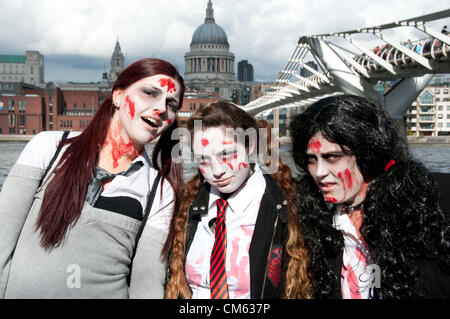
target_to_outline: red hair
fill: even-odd
[[[41,245],[46,248],[55,247],[60,245],[70,225],[78,219],[81,213],[84,203],[88,185],[91,179],[93,170],[96,164],[97,155],[106,138],[111,119],[115,111],[111,94],[105,100],[88,126],[79,136],[66,140],[67,147],[55,169],[54,174],[45,191],[43,200],[36,226],[36,231],[40,229],[41,237]],[[134,83],[144,78],[159,74],[168,75],[180,83],[180,98],[179,105],[182,106],[184,91],[184,81],[174,66],[164,60],[149,58],[145,58],[134,63],[120,73],[112,89],[111,93],[118,89],[124,90]],[[179,205],[179,198],[183,188],[184,184],[181,173],[181,164],[173,163],[170,157],[170,153],[167,149],[171,145],[175,145],[178,141],[171,140],[172,131],[178,126],[175,122],[170,128],[163,132],[153,151],[153,165],[162,175],[162,180],[167,179],[175,193],[175,210]],[[160,155],[162,167],[159,167],[157,159]]]

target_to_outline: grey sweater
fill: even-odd
[[[43,169],[16,163],[11,170],[0,193],[0,297],[7,298],[162,298],[164,294],[164,284],[166,265],[160,261],[160,253],[167,235],[164,231],[147,224],[140,240],[136,254],[129,289],[126,282],[131,256],[140,222],[127,216],[92,207],[85,201],[80,217],[67,233],[63,243],[55,249],[43,249],[40,245],[40,233],[35,231],[35,226],[47,182],[38,190],[38,183],[43,173]]]

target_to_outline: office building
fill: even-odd
[[[407,134],[415,136],[446,136],[450,135],[450,88],[447,86],[428,86],[421,92],[416,100],[407,111],[406,118]]]
[[[25,83],[40,87],[45,87],[44,70],[44,56],[37,51],[26,51],[25,55],[0,55],[0,83]]]
[[[238,63],[238,80],[241,81],[253,82],[254,80],[253,68],[252,64],[249,64],[247,60],[243,60]]]

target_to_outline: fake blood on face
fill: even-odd
[[[346,196],[346,189],[347,189],[344,177],[343,176],[342,172],[340,172],[339,171],[338,176],[341,181],[344,194],[344,199]]]
[[[170,93],[176,92],[176,88],[174,82],[169,78],[161,78],[163,79],[159,79],[159,84],[160,82],[161,87],[166,87],[167,85],[167,92]]]
[[[311,151],[312,152],[318,154],[316,153],[320,153],[321,146],[322,146],[319,140],[312,138],[308,146],[308,147]]]
[[[135,114],[135,104],[134,102],[130,100],[129,96],[126,96],[126,101],[128,106],[128,110],[130,115],[130,117],[133,121]]]
[[[349,169],[346,169],[344,172],[345,176],[345,180],[349,189],[352,189],[352,177],[350,172]]]
[[[203,147],[207,146],[209,143],[208,139],[202,138],[201,143]]]
[[[325,196],[325,201],[333,203],[336,203],[337,201],[338,200],[334,197],[332,196]]]
[[[241,169],[241,165],[242,166],[245,168],[249,167],[248,166],[248,164],[242,162],[240,163],[238,168]]]

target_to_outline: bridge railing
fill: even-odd
[[[406,47],[410,50],[428,59],[438,60],[441,58],[448,58],[450,54],[450,46],[446,44],[446,43],[432,37],[428,37],[422,39],[416,40],[409,43],[405,42],[401,43],[401,45]],[[411,62],[415,63],[416,61],[396,48],[390,45],[385,45],[377,50],[378,46],[372,50],[375,54],[395,66],[404,66]],[[356,56],[353,59],[369,71],[386,71],[377,62],[364,53]]]
[[[360,92],[375,91],[373,87],[367,87],[379,80],[391,80],[397,78],[403,78],[416,77],[432,73],[450,73],[450,37],[431,28],[426,23],[450,17],[450,9],[411,19],[398,21],[383,25],[342,32],[304,36],[300,37],[294,51],[285,68],[280,72],[281,76],[274,82],[269,92],[242,107],[253,114],[279,107],[289,107],[306,106],[325,96],[343,93],[342,83],[352,83],[353,89]],[[403,27],[412,27],[426,34],[427,38],[414,41],[409,48],[390,38],[382,31],[402,28]],[[375,53],[372,48],[368,48],[363,44],[358,43],[353,35],[373,35],[384,43],[382,50]],[[302,76],[300,70],[303,68],[310,72],[310,76]],[[317,66],[317,70],[308,65],[306,61],[313,61]],[[335,66],[339,66],[341,72],[337,75]],[[361,76],[366,82],[358,80]],[[419,50],[419,44],[425,41]],[[343,42],[347,47],[341,46]]]

